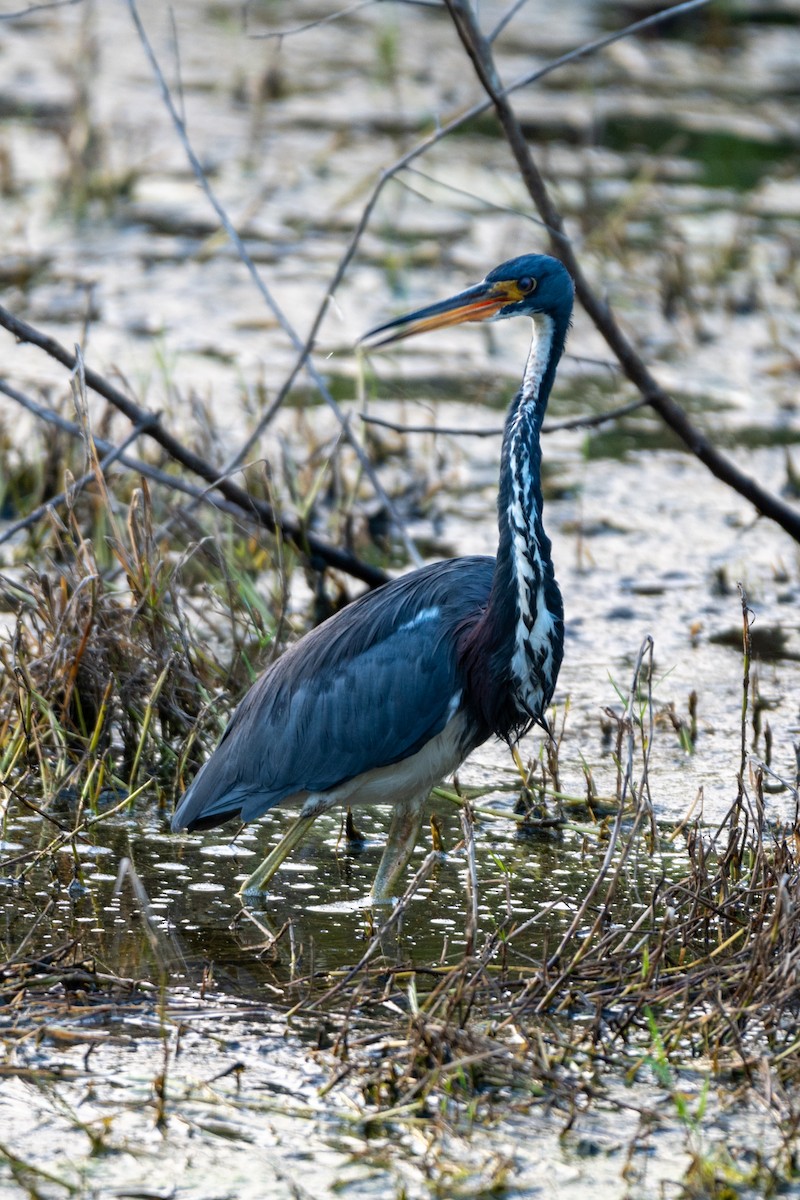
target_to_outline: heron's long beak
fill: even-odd
[[[359,339],[360,343],[369,342],[371,346],[381,346],[434,329],[472,321],[482,321],[492,318],[506,305],[520,299],[522,295],[513,280],[488,283],[483,282],[460,293],[451,298],[420,309],[371,329]]]

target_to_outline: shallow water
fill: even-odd
[[[0,1087],[6,1140],[27,1162],[102,1198],[119,1194],[229,1196],[332,1194],[385,1195],[387,1187],[423,1198],[434,1185],[466,1197],[495,1182],[509,1196],[577,1194],[589,1185],[619,1196],[623,1178],[643,1198],[680,1179],[690,1149],[719,1154],[728,1141],[742,1153],[769,1153],[780,1141],[775,1118],[764,1106],[726,1105],[723,1093],[704,1099],[703,1062],[676,1076],[687,1112],[707,1110],[703,1121],[678,1120],[673,1100],[643,1067],[625,1086],[609,1072],[597,1100],[581,1112],[544,1105],[523,1081],[485,1091],[473,1116],[445,1097],[411,1113],[366,1103],[359,1071],[327,1090],[340,1065],[328,1047],[347,1023],[354,1038],[377,1029],[379,1057],[391,1035],[402,1037],[408,1001],[400,975],[382,1003],[347,1016],[348,992],[322,1012],[286,1019],[287,1009],[303,998],[357,960],[368,942],[369,922],[363,902],[378,851],[372,846],[357,855],[336,848],[338,830],[332,818],[321,820],[319,835],[279,876],[269,897],[242,910],[232,891],[247,870],[255,835],[246,835],[236,856],[221,836],[171,838],[144,811],[97,826],[95,845],[79,844],[82,885],[75,887],[72,851],[38,867],[24,887],[7,888],[3,937],[10,950],[25,936],[27,954],[36,959],[74,939],[76,958],[142,981],[133,998],[119,982],[111,996],[92,1001],[74,980],[68,1004],[57,982],[3,1021],[6,1078]],[[503,915],[510,895],[516,920],[541,913],[522,950],[536,963],[545,937],[553,941],[594,878],[603,848],[568,830],[555,839],[513,836],[502,822],[479,823],[480,928],[486,933]],[[382,966],[422,967],[417,986],[424,986],[425,967],[461,959],[466,902],[464,857],[452,850],[411,904],[398,934],[384,939]],[[616,910],[620,930],[642,910],[654,879],[685,867],[682,853],[661,847],[654,856],[638,854],[626,872]],[[7,854],[35,841],[39,822],[11,821]],[[258,830],[261,844],[277,836],[278,816]],[[132,865],[116,881],[110,867],[127,858]],[[457,831],[445,820],[445,844],[454,846]],[[568,1020],[586,1020],[578,1002]],[[42,1195],[61,1194],[40,1180]]]
[[[460,961],[464,948],[466,866],[457,848],[446,855],[382,947],[381,971],[404,968],[382,1002],[349,1014],[347,991],[332,1007],[287,1019],[285,1013],[360,959],[373,929],[365,899],[379,850],[371,844],[358,854],[337,847],[338,831],[333,818],[322,818],[317,837],[278,875],[271,895],[242,908],[233,891],[250,866],[249,852],[277,836],[278,815],[241,839],[236,854],[221,835],[173,838],[143,811],[96,826],[97,836],[39,865],[24,886],[7,884],[2,938],[9,951],[20,945],[34,963],[71,942],[75,960],[141,982],[132,996],[119,979],[108,997],[92,998],[91,985],[74,978],[65,995],[56,970],[49,988],[31,990],[32,1000],[9,1011],[1,1026],[7,1052],[0,1094],[5,1132],[0,1141],[36,1167],[90,1195],[231,1196],[384,1195],[389,1187],[413,1197],[428,1196],[432,1178],[448,1194],[469,1196],[494,1183],[510,1196],[577,1194],[590,1185],[617,1196],[622,1177],[648,1197],[686,1169],[686,1130],[665,1090],[642,1067],[625,1087],[609,1072],[596,1101],[579,1112],[545,1104],[524,1080],[479,1092],[473,1116],[444,1095],[410,1111],[368,1103],[357,1069],[330,1092],[330,1079],[342,1066],[329,1048],[346,1026],[353,1040],[375,1031],[378,1059],[392,1036],[404,1037],[408,968],[421,968],[416,987],[425,987],[425,969]],[[517,922],[540,914],[519,952],[539,962],[545,941],[551,947],[587,891],[603,857],[603,845],[567,829],[556,838],[513,834],[502,822],[479,822],[479,925],[485,934],[501,921],[510,902]],[[689,1141],[713,1153],[730,1137],[744,1153],[778,1145],[775,1118],[762,1108],[705,1100],[701,1064],[680,1075],[681,1094],[689,1108],[712,1107]],[[631,860],[610,918],[622,929],[642,911],[655,880],[685,868],[683,854],[665,846]],[[39,820],[9,821],[6,854],[42,840]],[[445,845],[456,847],[457,828],[444,820]],[[37,1180],[42,1196],[61,1194],[51,1180]],[[589,1020],[577,1000],[569,1021]]]

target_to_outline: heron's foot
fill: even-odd
[[[358,847],[363,845],[367,840],[363,833],[356,827],[351,809],[348,805],[345,821],[345,834],[348,844]]]

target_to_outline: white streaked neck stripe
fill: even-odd
[[[538,402],[541,384],[551,353],[555,327],[553,318],[546,314],[540,313],[533,316],[533,336],[523,378],[522,391],[524,401]]]
[[[542,519],[535,502],[532,454],[526,438],[539,436],[529,426],[531,411],[540,401],[541,387],[552,349],[555,327],[552,317],[542,314],[534,316],[532,341],[523,379],[521,401],[518,407],[510,448],[510,463],[512,484],[511,503],[508,515],[511,537],[511,550],[517,594],[517,621],[512,667],[516,693],[522,709],[530,714],[541,714],[551,689],[555,630],[554,616],[547,608],[545,596],[545,564],[537,533],[537,524]]]

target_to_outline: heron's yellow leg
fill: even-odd
[[[316,818],[315,816],[305,816],[301,815],[295,820],[281,840],[261,863],[257,869],[245,880],[238,892],[240,896],[250,893],[264,890],[266,885],[287,857],[305,836]]]
[[[371,891],[371,898],[376,901],[388,899],[396,893],[396,885],[409,863],[420,834],[426,793],[423,797],[397,803],[392,814],[386,845]]]

